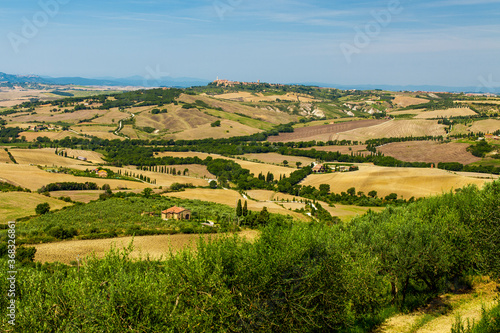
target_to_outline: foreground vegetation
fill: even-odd
[[[294,224],[279,216],[271,217],[260,238],[253,243],[230,237],[209,243],[199,242],[197,252],[185,252],[156,261],[150,260],[134,261],[128,257],[129,250],[110,252],[104,260],[89,258],[76,268],[57,264],[28,264],[18,270],[17,327],[22,332],[82,331],[89,332],[124,332],[231,331],[308,332],[331,331],[368,332],[394,312],[410,310],[442,292],[460,290],[467,282],[466,276],[479,273],[500,278],[500,182],[494,182],[480,190],[472,186],[453,193],[413,203],[407,206],[390,208],[379,214],[371,213],[355,219],[348,225]],[[3,330],[9,329],[4,311],[8,305],[3,297],[0,302]],[[6,277],[1,275],[1,293],[7,293]],[[480,332],[497,332],[499,322],[495,319],[494,328]]]

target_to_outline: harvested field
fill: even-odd
[[[101,164],[107,163],[103,160],[103,156],[102,154],[97,152],[84,150],[64,149],[64,152],[67,152],[69,158],[70,157],[77,158],[81,156],[87,158],[87,161],[94,163]]]
[[[426,111],[423,109],[415,109],[413,110],[395,111],[389,112],[389,116],[408,115],[418,115]]]
[[[366,150],[366,145],[343,146],[338,146],[332,145],[334,146],[316,146],[309,148],[302,148],[302,150],[307,150],[314,149],[318,151],[333,152],[338,152],[342,154],[349,154],[353,153],[356,154],[360,153],[364,155],[368,155],[371,153],[370,152]]]
[[[379,197],[383,197],[391,193],[397,193],[399,197],[407,199],[413,197],[417,198],[438,195],[456,189],[461,188],[469,184],[474,184],[480,187],[491,180],[480,179],[458,175],[439,169],[401,168],[397,168],[379,167],[371,165],[360,165],[360,170],[355,172],[310,175],[300,184],[306,186],[310,185],[318,188],[322,184],[330,184],[332,192],[337,193],[344,192],[351,187],[355,187],[356,191],[362,191],[366,193],[373,190],[377,191]]]
[[[289,165],[295,166],[297,162],[302,163],[302,166],[310,165],[312,163],[316,160],[309,158],[305,157],[293,156],[286,156],[276,153],[265,153],[263,154],[246,154],[242,156],[251,161],[256,160],[264,163],[273,164],[282,164],[283,160],[287,160]]]
[[[362,128],[370,128],[370,127],[387,123],[387,120],[362,120],[358,121],[354,121],[335,124],[302,128],[298,128],[292,133],[279,133],[281,135],[269,137],[267,141],[274,142],[282,142],[305,141],[309,141],[313,140],[324,141],[335,140],[335,137],[340,133]]]
[[[392,143],[376,148],[385,155],[393,157],[399,160],[409,162],[419,162],[436,163],[436,167],[438,162],[458,162],[464,164],[470,164],[481,160],[482,159],[474,156],[465,149],[471,145],[464,143],[441,143],[430,141],[415,141],[413,142],[402,142]]]
[[[105,110],[84,110],[76,111],[72,113],[61,113],[63,112],[55,113],[51,113],[40,108],[36,109],[37,114],[33,115],[30,114],[25,116],[17,117],[13,118],[18,122],[23,122],[34,121],[50,123],[59,122],[59,121],[63,122],[76,124],[80,121],[93,118],[96,115],[101,116],[105,115],[109,111]],[[15,114],[10,117],[16,116]]]
[[[131,167],[126,169],[124,168],[109,167],[109,169],[115,172],[121,170],[123,175],[124,171],[132,172],[138,175],[140,174],[150,178],[156,180],[156,184],[152,186],[158,187],[160,186],[164,187],[168,187],[175,183],[190,183],[196,186],[208,186],[208,181],[200,178],[196,178],[192,176],[176,176],[168,174],[139,170],[135,167]],[[183,171],[187,166],[183,168],[177,170]]]
[[[239,164],[244,168],[247,169],[256,176],[261,173],[266,174],[269,172],[279,179],[279,174],[286,174],[287,176],[297,169],[294,168],[253,162],[230,158],[215,154],[200,153],[194,152],[163,152],[156,156],[160,157],[164,156],[183,157],[198,157],[201,159],[205,159],[210,156],[215,159],[219,158],[231,160]],[[286,160],[286,157],[282,158]]]
[[[66,206],[71,206],[72,204],[35,193],[17,192],[0,192],[0,223],[4,223],[15,220],[22,217],[33,215],[35,215],[35,209],[37,205],[45,202],[49,203],[51,210],[55,210],[60,209]]]
[[[90,166],[90,163],[74,159],[68,158],[63,157],[55,154],[55,148],[43,148],[41,149],[9,149],[9,150],[16,160],[18,164],[31,164],[45,166],[60,166],[69,167],[86,166]]]
[[[165,235],[147,236],[127,237],[110,239],[66,241],[62,242],[34,245],[37,250],[35,257],[35,261],[40,262],[61,262],[67,264],[76,261],[78,257],[81,260],[93,254],[98,258],[102,258],[109,252],[111,248],[121,249],[133,244],[134,249],[131,254],[131,258],[145,258],[148,254],[151,259],[167,258],[172,253],[187,249],[194,248],[200,237],[206,241],[223,237],[230,237],[234,234],[218,234],[196,235],[177,234],[175,235]],[[255,230],[248,230],[237,233],[241,237],[251,242],[259,236],[259,232]]]
[[[240,136],[249,135],[262,132],[261,130],[248,126],[239,123],[234,121],[226,120],[221,120],[221,127],[213,127],[208,123],[199,126],[195,128],[191,128],[178,133],[172,134],[168,134],[163,136],[164,139],[184,140],[197,140],[209,138],[219,139],[222,138],[229,138],[235,136]]]
[[[80,126],[72,126],[71,129],[72,129],[78,133],[83,134],[91,135],[92,136],[96,136],[102,139],[107,139],[111,140],[116,139],[124,139],[121,137],[116,135],[112,133],[117,129],[118,125],[114,126],[110,126],[88,125],[82,125]]]
[[[21,132],[19,135],[20,137],[25,136],[28,142],[32,142],[36,141],[36,138],[41,137],[47,137],[52,140],[59,140],[63,139],[67,137],[78,137],[78,135],[70,131],[45,131],[41,132]]]
[[[454,101],[458,103],[476,104],[495,104],[500,105],[500,100],[480,100],[482,101],[476,100],[478,101]]]
[[[394,101],[393,99],[393,104],[398,106],[399,107],[407,107],[409,106],[421,104],[429,102],[429,100],[425,99],[401,95],[396,95]]]
[[[213,96],[216,98],[235,101],[244,102],[274,102],[278,99],[285,101],[289,101],[296,102],[300,100],[302,102],[312,102],[317,101],[309,96],[293,93],[289,93],[281,95],[275,95],[265,96],[264,94],[260,93],[253,94],[249,92],[237,92],[235,93],[229,93]]]
[[[326,203],[320,202],[323,208],[327,210],[331,215],[340,218],[342,221],[347,222],[353,218],[359,215],[363,215],[370,210],[376,212],[380,212],[386,208],[382,207],[362,207],[345,205],[339,204],[335,204],[332,208]]]
[[[370,139],[395,137],[424,136],[446,136],[445,125],[438,124],[437,120],[391,120],[393,121],[386,122],[373,126],[364,128],[360,128],[337,134],[332,136],[332,140],[350,140],[365,141]]]
[[[265,190],[251,190],[246,192],[249,197],[250,198],[259,201],[284,201],[288,200],[291,201],[300,200],[300,198],[298,197],[283,193]]]
[[[211,189],[187,189],[182,192],[170,193],[164,194],[167,196],[185,199],[208,201],[226,205],[236,207],[238,200],[245,201],[245,198],[236,191],[232,190],[225,190],[219,189],[215,190]],[[299,220],[308,220],[304,215],[287,210],[272,202],[258,202],[251,200],[247,200],[249,210],[256,211],[261,211],[263,207],[267,207],[268,211],[272,213],[276,213],[284,215],[290,215]]]
[[[474,132],[492,133],[498,130],[500,130],[500,120],[494,119],[489,119],[485,120],[475,121],[469,129],[469,131]]]
[[[439,110],[423,112],[419,114],[414,118],[417,119],[432,119],[445,117],[446,118],[450,117],[469,116],[473,116],[478,114],[466,106],[462,108],[452,108],[444,110]]]
[[[99,124],[116,124],[116,126],[118,126],[119,120],[130,118],[130,114],[126,112],[122,112],[120,111],[116,108],[112,109],[111,109],[104,115],[103,116],[93,120],[92,123]]]
[[[0,147],[0,163],[13,163],[10,158],[8,154],[4,149],[3,147]]]
[[[77,177],[65,174],[52,173],[41,170],[37,166],[6,164],[0,164],[0,177],[18,186],[24,187],[34,191],[49,183],[60,182],[93,182],[100,186],[105,184],[109,184],[113,190],[118,188],[141,189],[152,186],[139,182],[109,179],[81,177]]]

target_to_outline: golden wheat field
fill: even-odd
[[[81,168],[84,166],[90,167],[88,166],[92,165],[88,162],[86,162],[75,159],[63,157],[55,154],[55,148],[44,148],[40,149],[9,149],[9,150],[16,160],[18,164],[29,164],[45,166],[59,166]]]
[[[307,96],[294,93],[289,93],[282,95],[274,95],[266,96],[261,93],[239,92],[235,93],[228,93],[214,96],[215,98],[238,101],[243,102],[273,102],[278,99],[286,101],[290,101],[295,102],[299,101],[304,102],[312,102],[317,101],[309,96]]]
[[[427,111],[425,112],[420,113],[414,118],[417,119],[429,119],[454,117],[465,116],[470,116],[477,115],[477,113],[467,107],[462,107],[464,108],[452,108],[444,110]]]
[[[204,179],[192,177],[193,176],[185,176],[173,175],[155,172],[139,170],[135,167],[124,168],[108,167],[111,171],[118,172],[120,169],[123,175],[127,170],[129,173],[133,173],[137,175],[142,175],[151,178],[151,180],[156,180],[156,184],[153,186],[157,187],[161,186],[164,187],[168,187],[175,183],[190,183],[196,186],[208,186],[208,181]],[[178,169],[178,170],[182,171],[186,168]]]
[[[133,250],[130,255],[131,258],[145,258],[149,255],[151,259],[167,258],[171,253],[189,249],[195,249],[198,241],[202,239],[206,241],[223,237],[231,237],[235,234],[230,234],[210,234],[204,235],[188,234],[144,236],[116,238],[112,239],[88,240],[76,240],[34,245],[37,250],[35,257],[35,261],[42,262],[61,262],[67,264],[73,263],[79,260],[81,264],[87,256],[94,255],[99,258],[104,257],[112,248],[120,250],[127,247],[131,244],[133,245]],[[259,236],[259,232],[255,230],[245,230],[236,234],[240,237],[249,241],[253,241]]]
[[[87,161],[93,163],[102,164],[106,162],[103,159],[103,155],[100,153],[94,151],[82,150],[78,150],[65,148],[63,151],[70,157],[74,158],[83,157],[87,158]]]
[[[43,131],[41,132],[22,132],[18,135],[21,137],[24,136],[28,142],[34,142],[39,137],[47,137],[52,140],[61,140],[67,137],[76,137],[80,136],[74,133],[75,132],[67,131]]]
[[[425,99],[408,96],[402,95],[396,95],[394,101],[393,99],[393,104],[399,107],[405,107],[426,103],[430,100]]]
[[[83,135],[86,134],[86,135],[95,136],[102,139],[110,139],[108,140],[118,139],[123,140],[124,138],[116,135],[112,133],[118,128],[118,125],[114,126],[92,125],[78,125],[70,127],[76,132]]]
[[[490,180],[480,179],[454,174],[441,169],[398,168],[379,167],[371,165],[361,165],[359,171],[354,172],[311,175],[304,180],[300,185],[309,186],[313,186],[317,188],[322,184],[329,184],[331,187],[331,192],[336,193],[344,192],[351,187],[355,187],[356,191],[361,191],[366,194],[370,191],[374,190],[378,192],[379,197],[385,196],[391,193],[397,193],[400,198],[408,199],[412,197],[418,198],[442,194],[455,189],[461,188],[469,184],[474,184],[480,187]]]
[[[124,188],[133,189],[142,189],[152,186],[139,182],[110,179],[93,178],[83,177],[76,177],[71,175],[47,172],[42,170],[35,166],[26,165],[4,164],[0,163],[0,177],[18,186],[21,186],[29,189],[35,191],[47,184],[58,182],[78,182],[82,183],[89,182],[94,182],[100,187],[108,183],[112,189]]]
[[[425,136],[442,136],[446,135],[445,126],[437,123],[437,120],[394,120],[370,127],[368,127],[355,129],[353,130],[333,135],[333,140],[342,140],[365,141],[369,139],[394,137]]]
[[[49,203],[51,210],[55,210],[72,205],[63,201],[48,197],[36,193],[16,192],[0,192],[0,223],[5,223],[9,221],[12,221],[25,216],[35,215],[35,209],[38,204],[45,203]]]
[[[485,120],[482,120],[474,122],[470,128],[469,126],[469,131],[475,132],[492,133],[496,131],[500,130],[500,120],[496,119],[489,119]]]

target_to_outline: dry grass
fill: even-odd
[[[44,148],[42,149],[9,149],[9,150],[19,164],[31,164],[45,166],[59,166],[80,168],[80,169],[84,166],[89,167],[90,163],[74,159],[68,158],[63,157],[55,154],[55,148]]]
[[[116,139],[123,139],[123,138],[114,134],[113,135],[113,131],[117,129],[118,125],[112,127],[108,126],[90,125],[82,125],[80,126],[72,126],[71,128],[78,133],[83,134],[85,134],[98,137],[102,139],[107,139],[111,140]]]
[[[496,131],[500,129],[500,120],[494,119],[490,119],[486,120],[482,120],[474,122],[472,126],[469,129],[469,131],[476,132],[491,133]]]
[[[81,260],[93,254],[99,258],[103,258],[109,251],[112,247],[120,249],[126,247],[133,242],[134,249],[130,256],[133,258],[144,258],[148,255],[153,259],[167,258],[172,253],[187,249],[195,248],[197,241],[201,238],[206,241],[223,237],[229,237],[233,234],[186,235],[182,234],[168,235],[146,236],[96,240],[81,240],[35,245],[37,251],[34,259],[39,262],[60,262],[68,264],[79,259]],[[252,241],[259,236],[259,232],[254,230],[250,230],[237,233],[240,237]]]
[[[475,283],[472,290],[466,293],[458,294],[445,294],[431,301],[429,305],[410,314],[403,314],[397,315],[387,320],[380,328],[376,330],[376,333],[401,333],[405,332],[426,333],[433,333],[450,332],[459,314],[463,321],[477,322],[481,317],[483,308],[489,309],[496,304],[495,300],[498,295],[496,283],[484,279]],[[427,323],[417,326],[417,323],[427,317]],[[445,306],[452,309],[445,312],[445,314],[440,314]]]
[[[464,164],[470,164],[481,160],[482,159],[474,156],[466,150],[469,144],[463,143],[445,143],[445,144],[429,141],[416,141],[414,142],[404,142],[392,143],[379,147],[377,150],[387,156],[391,156],[401,161],[414,162],[419,162],[436,163],[436,167],[438,162],[458,162]]]
[[[97,152],[84,150],[64,149],[64,150],[68,155],[68,157],[71,157],[76,158],[81,156],[87,158],[87,161],[94,163],[100,164],[107,163],[103,160],[103,156],[102,154]]]
[[[96,119],[92,121],[92,123],[97,124],[116,124],[117,127],[120,119],[121,120],[131,117],[129,113],[119,111],[117,108],[113,108],[108,111],[105,115]]]
[[[429,102],[429,100],[425,99],[402,95],[396,95],[394,101],[393,99],[393,104],[394,104],[399,107],[407,107],[409,106],[421,104]]]
[[[71,113],[56,112],[50,113],[49,110],[55,107],[51,106],[50,108],[46,107],[40,107],[35,109],[36,114],[31,116],[31,114],[19,117],[15,117],[16,113],[6,118],[10,118],[14,117],[15,121],[20,122],[35,121],[42,122],[51,123],[60,121],[75,124],[82,120],[89,119],[93,118],[95,115],[102,116],[108,112],[105,110],[82,110]]]
[[[397,137],[422,136],[446,136],[445,126],[437,123],[437,120],[393,120],[381,124],[369,127],[355,129],[350,131],[337,134],[332,137],[333,140],[350,140],[365,141],[369,139]]]
[[[429,111],[418,114],[415,118],[416,119],[432,119],[444,117],[451,117],[466,116],[470,116],[477,115],[477,113],[467,107],[463,107],[465,108],[452,108],[444,110],[441,110]]]
[[[306,186],[310,185],[318,188],[322,184],[330,184],[332,192],[337,193],[344,192],[351,187],[355,187],[357,191],[362,191],[366,194],[370,191],[374,190],[378,192],[379,197],[385,196],[391,193],[396,193],[401,197],[408,199],[412,197],[418,198],[438,195],[456,189],[461,188],[469,184],[474,184],[480,187],[491,180],[479,179],[455,174],[439,169],[401,168],[390,168],[367,165],[361,165],[359,171],[354,172],[311,175],[304,180],[301,184]]]
[[[316,161],[310,158],[305,157],[293,156],[286,156],[276,153],[266,153],[262,154],[246,154],[242,156],[250,161],[254,160],[270,164],[281,164],[285,160],[289,161],[289,165],[295,166],[297,162],[301,162],[303,167]]]
[[[8,154],[4,149],[3,147],[0,147],[0,163],[12,163]]]
[[[38,204],[48,202],[52,210],[60,209],[66,206],[70,206],[72,204],[35,193],[17,192],[0,192],[0,223],[5,223],[26,216],[35,215],[35,209]]]
[[[249,135],[261,132],[261,130],[244,125],[234,121],[226,120],[221,120],[221,127],[212,127],[209,123],[177,133],[165,135],[163,138],[167,139],[182,140],[197,140],[209,138],[219,139],[222,138],[228,138],[236,136],[240,136]]]
[[[196,178],[191,176],[177,176],[149,171],[145,171],[139,170],[135,167],[122,168],[108,167],[115,172],[121,171],[123,175],[125,171],[136,173],[134,174],[142,174],[142,175],[156,180],[156,184],[153,186],[157,187],[161,186],[164,187],[168,187],[175,183],[191,183],[195,186],[208,186],[208,181],[200,178]],[[181,169],[176,169],[182,171],[189,166],[185,166],[185,167]]]

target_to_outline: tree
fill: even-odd
[[[397,195],[396,193],[392,193],[388,195],[385,198],[386,201],[395,200],[397,199]]]
[[[237,216],[240,217],[243,215],[243,212],[241,199],[239,199],[237,204],[236,213]]]
[[[330,191],[330,185],[328,184],[320,184],[319,188],[320,192],[321,195],[323,196],[329,193]]]
[[[211,180],[209,183],[210,188],[215,189],[217,188],[217,182],[215,180]]]
[[[377,195],[378,194],[377,191],[373,190],[369,192],[368,195],[369,196],[373,198],[375,198]]]
[[[302,162],[296,162],[297,169],[298,167],[299,169],[302,164]]]
[[[50,211],[50,207],[49,203],[40,203],[42,204],[38,204],[35,210],[35,211],[37,215],[43,215],[49,212]]]
[[[289,162],[286,160],[285,160],[281,163],[283,163],[283,165],[287,166]]]
[[[143,194],[145,198],[149,198],[151,195],[153,191],[151,188],[146,188],[143,190]]]
[[[270,213],[267,211],[267,207],[263,207],[256,220],[256,224],[259,225],[264,225],[268,222],[270,217]]]
[[[248,214],[248,212],[247,201],[245,201],[242,211],[242,215],[246,217]]]
[[[356,191],[354,187],[352,187],[347,190],[347,194],[351,195],[349,196],[354,196],[356,193]]]

